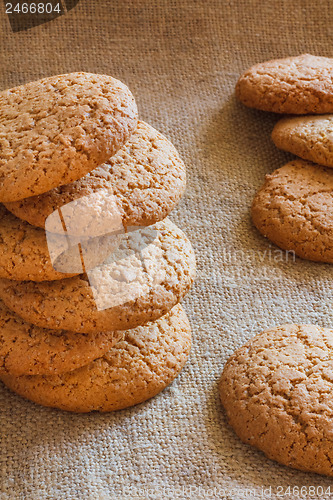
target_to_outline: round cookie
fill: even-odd
[[[172,382],[182,369],[189,355],[191,340],[190,326],[185,313],[181,306],[177,305],[165,316],[143,327],[139,327],[125,332],[124,339],[120,341],[105,355],[86,366],[66,374],[49,376],[28,376],[16,377],[1,373],[0,377],[7,386],[18,394],[39,404],[73,412],[114,411],[138,404],[156,395]]]
[[[0,280],[0,296],[8,307],[28,322],[45,328],[62,329],[78,332],[87,332],[121,330],[135,327],[157,319],[165,314],[183,298],[193,283],[195,276],[195,258],[192,246],[182,231],[167,219],[146,229],[132,233],[124,241],[124,246],[105,263],[95,268],[87,274],[53,282],[16,282],[8,280]],[[130,250],[127,257],[127,246]]]
[[[269,61],[255,65],[241,75],[236,86],[236,97],[244,104],[249,107],[271,112],[291,114],[320,114],[333,112],[333,98],[332,85],[333,59],[329,58],[304,54],[299,56]]]
[[[11,214],[4,206],[0,204],[0,278],[4,278],[14,280],[30,280],[35,281],[58,280],[78,274],[74,272],[65,274],[54,269],[51,262],[44,229],[34,227]]]
[[[322,262],[333,263],[333,173],[332,169],[324,167],[302,160],[295,160],[274,171],[271,175],[267,175],[265,183],[255,196],[252,206],[252,219],[254,224],[261,233],[281,248],[288,251],[292,251],[301,258]]]
[[[136,131],[119,152],[105,163],[82,178],[71,184],[55,188],[47,193],[20,201],[6,204],[7,208],[17,216],[36,226],[44,228],[46,219],[51,213],[74,200],[93,194],[102,189],[106,189],[115,199],[124,227],[131,226],[148,226],[165,218],[179,201],[185,189],[186,179],[186,173],[185,166],[173,145],[161,134],[149,125],[140,121]],[[72,232],[78,230],[74,224]]]
[[[49,77],[1,92],[0,99],[0,202],[8,202],[18,200],[43,193],[57,186],[73,182],[98,166],[114,154],[125,142],[136,128],[137,122],[137,109],[132,94],[124,84],[110,76],[87,73],[73,73]]]
[[[272,138],[276,146],[281,149],[292,153],[304,159],[330,167],[333,167],[333,115],[329,115],[297,117],[290,117],[280,120],[275,126],[272,133]]]
[[[26,375],[52,375],[71,371],[81,367],[107,353],[115,343],[122,339],[124,333],[119,331],[111,332],[96,332],[92,334],[86,334],[63,331],[44,329],[27,323],[6,307],[4,303],[0,300],[0,373],[4,374],[8,373],[15,376]]]
[[[220,383],[220,397],[230,423],[234,430],[241,440],[263,451],[268,458],[290,467],[306,471],[333,476],[333,430],[332,426],[333,410],[333,330],[311,325],[283,325],[271,329],[255,337],[233,354],[225,366]]]

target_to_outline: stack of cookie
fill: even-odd
[[[291,115],[304,115],[285,117],[275,125],[272,135],[275,146],[301,157],[290,162],[266,177],[265,183],[255,197],[252,208],[253,222],[260,232],[281,248],[293,252],[301,258],[333,264],[333,113],[333,86],[332,82],[333,66],[333,59],[305,54],[300,56],[258,64],[247,71],[240,77],[236,87],[236,96],[247,106],[267,111]]]
[[[188,357],[191,340],[189,321],[179,303],[191,287],[195,276],[195,259],[192,247],[183,232],[166,218],[182,196],[185,188],[185,167],[173,145],[161,134],[146,123],[138,121],[136,104],[127,86],[109,76],[84,73],[74,73],[45,79],[2,92],[0,96],[0,293],[0,378],[13,391],[39,404],[76,412],[111,411],[137,404],[157,394],[177,376]]]
[[[267,111],[298,115],[317,113],[310,116],[286,117],[276,124],[272,136],[277,146],[300,157],[267,176],[266,181],[255,197],[252,207],[252,218],[259,231],[280,247],[304,258],[316,261],[333,262],[333,139],[333,115],[323,113],[333,113],[333,59],[304,55],[265,63],[253,67],[242,75],[237,84],[236,93],[239,99],[248,106]],[[333,447],[332,428],[333,406],[333,330],[312,325],[287,324],[272,328],[256,336],[232,355],[225,365],[220,382],[220,397],[230,424],[242,441],[261,450],[271,459],[295,469],[333,476]]]

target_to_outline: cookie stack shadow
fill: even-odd
[[[174,146],[150,125],[139,120],[134,98],[125,85],[109,76],[86,73],[72,73],[48,78],[0,93],[0,300],[0,379],[14,392],[38,404],[75,412],[112,411],[138,404],[158,394],[179,374],[189,355],[191,340],[189,321],[180,303],[195,279],[195,256],[191,245],[183,232],[167,218],[184,193],[186,181],[186,169]]]

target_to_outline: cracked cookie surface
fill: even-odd
[[[295,254],[302,258],[320,262],[333,263],[333,170],[329,168],[318,165],[302,160],[295,160],[278,169],[271,174],[266,176],[266,181],[255,197],[252,206],[252,219],[254,224],[261,233],[282,249],[295,252]]]
[[[124,84],[110,76],[87,73],[73,73],[54,76],[0,92],[0,202],[8,202],[18,200],[43,193],[55,187],[72,182],[83,176],[111,157],[124,144],[136,127],[137,123],[137,109],[133,96]]]
[[[35,281],[60,280],[80,273],[69,273],[65,274],[54,269],[51,262],[46,238],[44,230],[34,227],[10,213],[4,206],[0,204],[0,278],[4,278],[14,280],[30,280]],[[70,255],[68,252],[68,259]]]
[[[108,331],[132,328],[154,320],[165,314],[182,299],[189,290],[195,278],[195,257],[193,249],[189,241],[181,230],[166,218],[153,226],[132,233],[122,241],[120,247],[102,264],[86,274],[58,281],[38,283],[30,281],[18,282],[7,280],[0,280],[0,295],[7,306],[26,321],[45,328],[60,329],[87,333],[97,331]]]
[[[333,167],[333,114],[318,116],[290,117],[280,120],[275,126],[272,133],[272,138],[276,146],[281,149],[292,153],[304,159],[326,166]]]
[[[142,225],[147,226],[165,218],[179,201],[185,189],[186,179],[186,171],[185,166],[173,145],[161,134],[149,125],[139,121],[137,129],[120,151],[105,163],[74,183],[56,188],[44,194],[17,202],[5,204],[7,208],[17,216],[36,226],[44,228],[46,218],[54,211],[72,201],[96,193],[102,189],[108,190],[109,195],[115,199],[119,214],[125,227]],[[70,233],[79,232],[80,228],[72,224]]]
[[[47,376],[28,376],[16,377],[6,374],[0,373],[0,378],[11,389],[22,396],[39,404],[73,412],[114,411],[138,404],[156,395],[172,382],[182,369],[189,354],[191,343],[191,332],[189,323],[185,313],[180,305],[176,305],[169,313],[156,321],[143,326],[124,332],[124,339],[120,341],[106,354],[88,365],[66,374]]]
[[[98,358],[110,350],[113,345],[123,337],[123,332],[118,331],[110,332],[95,332],[91,334],[83,334],[61,330],[59,331],[41,328],[27,323],[6,307],[4,303],[0,300],[0,373],[18,376],[25,375],[52,375],[71,371],[81,367]]]
[[[273,328],[255,337],[233,354],[226,364],[220,382],[220,396],[230,424],[241,440],[263,451],[268,458],[293,468],[333,476],[333,402],[332,398],[333,384],[333,330],[312,325],[299,325],[291,324]]]
[[[255,65],[241,75],[236,85],[236,97],[244,104],[249,107],[271,112],[291,114],[320,114],[333,112],[333,84],[332,80],[333,66],[333,59],[306,54],[299,56],[265,62]]]

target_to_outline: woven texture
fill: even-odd
[[[309,485],[328,487],[332,481],[326,478],[294,471],[274,463],[239,441],[227,424],[218,399],[217,383],[227,357],[254,334],[272,326],[288,322],[313,323],[329,327],[333,325],[332,267],[299,260],[278,251],[256,232],[250,223],[249,208],[255,191],[262,184],[265,174],[284,164],[292,156],[276,150],[269,137],[277,117],[248,109],[235,102],[232,90],[241,71],[260,61],[308,52],[333,58],[332,10],[330,1],[296,0],[292,1],[226,0],[82,0],[68,14],[29,31],[13,34],[2,6],[0,38],[0,86],[5,88],[52,74],[79,71],[107,73],[125,82],[137,99],[141,118],[160,130],[175,144],[188,166],[188,185],[186,196],[171,217],[186,233],[194,245],[198,259],[198,280],[184,304],[193,326],[193,347],[190,360],[175,383],[154,399],[135,408],[113,414],[77,416],[39,407],[22,400],[0,386],[0,441],[1,500],[87,499],[213,498],[236,500],[246,498],[243,488],[254,491],[252,498],[277,498],[277,487]],[[329,498],[319,490],[309,498]],[[271,489],[271,497],[261,495],[262,487]]]

